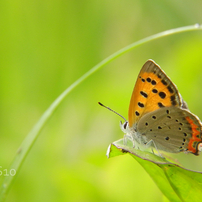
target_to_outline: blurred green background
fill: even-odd
[[[192,112],[202,118],[202,78],[202,31],[195,31],[175,35],[159,39],[146,44],[122,56],[106,66],[76,88],[62,103],[45,127],[26,159],[9,193],[6,201],[27,201],[31,202],[40,201],[112,201],[116,202],[129,201],[167,201],[158,188],[143,168],[128,155],[107,159],[105,155],[108,145],[112,142],[123,137],[119,124],[120,118],[112,113],[100,107],[97,103],[99,101],[112,108],[127,118],[129,101],[139,71],[143,64],[150,58],[156,61],[171,78],[177,86]],[[47,1],[25,1],[19,0],[15,1],[1,0],[0,5],[0,123],[0,162],[1,170],[8,169],[21,143],[33,126],[48,107],[68,86],[102,60],[116,51],[135,41],[159,32],[170,29],[202,22],[201,1],[174,1],[145,0],[105,1],[90,0],[86,1],[53,0]],[[202,155],[197,158],[193,155],[179,154],[175,158],[180,158],[183,164],[193,169],[202,171]]]

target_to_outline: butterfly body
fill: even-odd
[[[132,140],[134,147],[141,148],[154,147],[158,150],[162,150],[167,152],[176,153],[183,151],[192,153],[198,155],[202,148],[202,124],[198,117],[191,113],[182,98],[176,87],[169,78],[154,61],[148,60],[141,69],[133,91],[130,103],[128,115],[128,122],[124,123],[121,127],[128,139]]]

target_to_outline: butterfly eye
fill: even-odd
[[[126,122],[123,124],[123,128],[126,129],[128,125],[128,122]]]
[[[122,124],[121,120],[120,123],[120,127],[123,132],[125,133],[129,132],[127,131],[128,129],[128,121],[126,121]]]

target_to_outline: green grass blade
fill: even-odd
[[[17,174],[19,171],[20,167],[22,164],[28,153],[38,136],[40,132],[53,113],[59,105],[69,93],[86,79],[94,73],[105,65],[112,61],[118,57],[131,50],[150,41],[163,37],[170,35],[188,31],[201,30],[202,26],[197,24],[195,25],[194,25],[173,29],[156,34],[138,41],[129,45],[113,54],[95,66],[90,70],[82,76],[63,92],[51,105],[45,112],[23,141],[15,156],[13,161],[10,167],[10,169],[15,169]],[[0,201],[4,201],[5,198],[8,191],[11,187],[12,183],[16,177],[17,175],[13,176],[8,176],[4,177],[0,190]]]

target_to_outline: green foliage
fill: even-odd
[[[170,201],[177,202],[181,201],[183,202],[187,202],[191,201],[196,202],[200,200],[202,196],[202,172],[197,172],[185,169],[176,164],[172,163],[167,160],[152,153],[148,152],[144,152],[133,148],[133,147],[124,144],[122,139],[115,142],[110,145],[108,149],[107,156],[109,157],[113,157],[124,154],[129,153],[135,160],[139,162],[152,178],[162,192]]]

